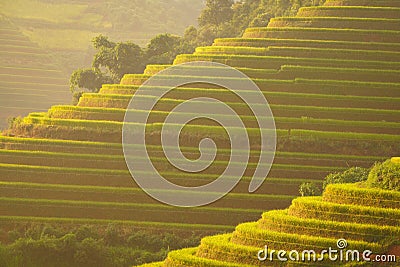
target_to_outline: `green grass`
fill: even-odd
[[[348,222],[359,223],[393,226],[400,226],[400,210],[394,209],[370,207],[366,207],[362,206],[345,204],[336,204],[322,201],[322,197],[304,197],[295,199],[294,199],[289,209],[289,215],[310,219],[317,219]]]
[[[347,120],[354,120],[353,117],[363,119],[370,122],[377,121],[382,121],[383,117],[388,121],[398,121],[396,120],[400,115],[400,111],[392,110],[361,109],[355,108],[335,108],[323,107],[301,106],[270,105],[271,109],[275,117],[302,117],[326,119]],[[111,120],[122,121],[127,109],[110,108],[67,106],[53,106],[48,112],[48,116],[51,118],[56,118],[65,119],[74,118],[78,119]],[[162,114],[163,112],[154,111],[155,114]],[[222,96],[225,91],[220,91]],[[183,94],[186,91],[182,91]]]
[[[87,224],[94,225],[98,224],[101,225],[116,224],[122,226],[126,226],[138,228],[162,230],[195,231],[229,231],[234,230],[233,226],[218,225],[194,224],[172,223],[164,223],[147,221],[138,221],[116,220],[87,219],[83,218],[66,218],[38,217],[16,216],[0,216],[0,225],[4,225],[11,224],[28,222],[31,223],[35,222],[40,223],[46,223],[69,224],[78,224],[83,225]]]
[[[15,148],[11,147],[11,149],[19,149],[17,150],[8,150],[3,148],[0,152],[6,155],[16,153],[20,153],[24,156],[29,156],[36,155],[52,157],[71,157],[79,159],[91,158],[92,159],[103,159],[107,160],[121,158],[122,160],[122,145],[115,143],[102,143],[96,142],[74,141],[47,139],[23,138],[0,136],[0,143],[6,148],[10,145],[26,145],[25,149],[23,148]],[[347,155],[328,154],[316,153],[306,153],[290,152],[276,151],[276,157],[304,159],[309,160],[314,158],[323,159],[334,161],[334,160],[355,161],[382,161],[386,157],[382,157]],[[65,148],[77,147],[77,149],[73,152],[68,153],[64,152],[54,152],[52,148],[58,148],[56,147]],[[198,153],[198,149],[193,147],[185,147],[181,146],[180,148],[183,153]],[[147,149],[151,154],[154,151],[160,151],[161,147],[159,146],[146,145]],[[228,149],[218,149],[218,153],[229,155],[234,150]],[[256,156],[261,153],[258,151],[250,151],[250,156]],[[90,149],[94,149],[100,152],[99,153],[87,154]],[[111,151],[114,150],[120,153],[102,153]],[[34,145],[41,145],[41,148]],[[25,150],[27,149],[35,150],[33,151]]]
[[[291,129],[295,128],[299,129],[303,128],[307,129],[322,130],[326,130],[332,127],[338,127],[333,129],[341,129],[341,131],[380,133],[390,133],[395,134],[400,131],[400,124],[392,122],[362,121],[341,120],[327,119],[284,117],[279,117],[275,115],[274,119],[276,124],[276,127],[280,129]],[[56,112],[52,109],[49,113],[49,117],[52,119],[68,119],[93,120],[116,121],[122,122],[124,119],[125,113],[122,109],[120,113],[116,113],[116,109],[110,109],[111,113],[106,110],[100,110],[94,111],[74,109],[75,110],[65,111],[64,110]],[[150,123],[162,123],[170,113],[165,111],[152,111],[151,116]],[[247,127],[258,127],[257,119],[253,116],[242,116],[239,117]],[[131,116],[135,116],[135,114],[141,114],[142,112],[138,110],[126,112]],[[197,125],[213,125],[204,121],[193,122]],[[182,113],[176,113],[177,116],[195,115],[196,114]],[[232,118],[232,116],[220,116],[226,118]],[[29,117],[33,117],[31,114]],[[41,117],[45,120],[46,118]],[[257,118],[262,119],[263,117]]]
[[[293,233],[288,233],[283,230],[275,231],[258,228],[257,222],[251,222],[238,225],[233,233],[232,242],[243,245],[262,248],[266,243],[270,248],[288,250],[296,249],[300,250],[313,249],[318,250],[330,247],[336,247],[337,237],[335,236],[324,237],[313,234],[310,235],[306,232],[301,231]],[[362,251],[366,249],[370,249],[374,251],[385,251],[381,244],[374,242],[368,242],[360,240],[354,240],[346,239],[352,249],[358,249]]]
[[[145,204],[86,201],[57,200],[39,199],[10,198],[0,197],[1,206],[6,207],[13,206],[18,207],[19,212],[23,212],[25,216],[37,217],[38,215],[42,217],[65,217],[68,213],[68,217],[75,218],[104,219],[147,221],[154,221],[172,223],[187,223],[204,224],[229,225],[236,224],[241,220],[246,219],[253,219],[260,215],[261,210],[251,209],[223,208],[200,207],[196,208],[179,208],[161,204]],[[9,210],[9,214],[14,212]]]
[[[174,64],[178,64],[195,61],[209,61],[222,63],[234,67],[239,67],[265,69],[280,69],[282,65],[296,65],[329,67],[352,68],[379,69],[395,70],[399,69],[400,63],[396,62],[356,60],[333,59],[327,60],[323,58],[315,58],[289,57],[267,56],[234,55],[218,55],[196,54],[181,54],[176,57]]]
[[[368,242],[387,242],[388,237],[397,236],[400,234],[400,228],[391,226],[383,226],[371,224],[363,224],[333,221],[325,220],[300,218],[288,215],[286,210],[275,210],[266,212],[262,215],[262,219],[258,221],[258,228],[279,232],[291,233],[293,234],[300,233],[307,234],[311,236],[329,237],[338,239],[343,238],[347,240],[360,240]]]
[[[295,17],[284,17],[272,18],[269,23],[268,27],[301,27],[324,28],[335,28],[354,29],[377,30],[390,30],[397,31],[400,29],[399,25],[400,21],[399,19],[371,18],[328,17],[317,16],[313,17],[301,17],[298,15]]]
[[[366,96],[393,97],[400,97],[400,83],[394,83],[377,82],[355,81],[331,80],[311,79],[298,78],[287,80],[255,79],[255,82],[262,91],[277,92],[306,93],[319,94],[323,94],[340,95]],[[139,87],[139,85],[103,84],[99,94],[114,94],[133,95]],[[200,88],[184,87],[175,88],[173,92],[183,92],[191,96],[200,92],[199,90],[206,90],[210,94],[214,92],[219,95],[223,94],[227,91],[213,88],[205,88],[204,85]],[[165,89],[168,87],[159,86],[149,87],[144,84],[142,88],[147,92],[160,89]],[[321,70],[331,71],[340,70],[336,68],[317,68]],[[297,66],[282,66],[283,69],[301,68]],[[358,70],[370,74],[374,73],[367,70],[358,69]],[[311,70],[314,68],[302,66],[303,70]],[[348,70],[344,69],[341,74]]]
[[[398,16],[399,8],[387,7],[379,7],[357,6],[320,6],[316,7],[304,7],[299,9],[297,16],[304,17],[322,16],[325,17],[350,17],[373,18],[391,18],[395,19],[399,17]]]
[[[100,34],[99,32],[95,32],[87,30],[67,29],[45,29],[36,28],[32,29],[28,29],[23,31],[24,34],[30,38],[33,42],[38,43],[42,47],[46,49],[52,49],[57,50],[61,48],[61,47],[66,50],[77,51],[83,51],[87,49],[92,39]]]
[[[197,47],[195,54],[225,54],[248,55],[268,56],[266,55],[293,56],[302,57],[306,56],[320,58],[331,58],[348,59],[353,58],[356,60],[374,60],[397,61],[400,59],[400,53],[388,51],[380,51],[345,49],[321,48],[291,47],[274,46],[263,48],[258,47],[230,46],[211,46],[207,47]]]
[[[333,184],[327,186],[323,195],[323,199],[329,202],[341,204],[347,204],[368,206],[375,207],[387,208],[400,209],[400,192],[385,190],[369,188],[364,188],[362,184]]]
[[[4,170],[29,171],[39,171],[45,173],[55,173],[62,174],[66,173],[73,174],[81,173],[82,174],[115,175],[126,175],[130,176],[129,171],[125,169],[124,170],[118,169],[105,169],[83,168],[54,167],[50,166],[23,165],[19,164],[6,164],[0,163],[0,167]],[[290,164],[274,164],[272,169],[282,170],[308,172],[330,172],[336,170],[344,170],[347,168],[341,167],[313,166],[300,165]],[[164,171],[160,174],[167,176],[171,176],[175,178],[183,178],[189,175],[181,172],[169,171]],[[205,179],[203,180],[209,179],[211,180],[219,177],[219,174],[190,174],[191,177],[196,178]],[[241,178],[248,181],[252,179],[252,177],[245,176]],[[165,161],[166,159],[160,157],[159,161]],[[227,176],[227,178],[231,178],[235,179],[238,177],[231,177]],[[219,164],[224,165],[224,162],[219,162]],[[140,171],[140,172],[145,174],[148,172]],[[213,163],[218,164],[217,161]]]
[[[30,190],[37,190],[45,192],[57,191],[72,192],[81,193],[98,193],[121,194],[130,194],[134,195],[140,193],[144,193],[142,189],[138,188],[123,187],[101,186],[94,186],[72,185],[48,184],[33,183],[13,182],[4,182],[0,181],[0,188],[5,188],[11,190],[17,190],[21,189]],[[291,200],[294,196],[280,195],[249,194],[231,193],[223,197],[232,200],[236,199],[245,200],[262,200],[266,201],[271,200]],[[82,196],[82,200],[86,200],[86,196],[83,194]],[[211,191],[209,194],[213,194]],[[131,201],[135,202],[133,199]]]
[[[20,18],[32,18],[41,19],[53,22],[69,22],[75,18],[78,14],[83,12],[87,7],[87,5],[71,4],[51,4],[49,5],[40,1],[34,0],[25,1],[23,0],[17,0],[13,1],[9,0],[3,0],[2,3],[2,11],[6,16]],[[35,12],[31,11],[35,10]]]
[[[125,187],[95,186],[69,185],[9,182],[0,182],[0,189],[3,197],[16,197],[29,199],[69,200],[68,201],[96,202],[98,201],[112,203],[130,203],[153,204],[159,203],[147,195],[142,189],[138,188]],[[234,193],[230,193],[217,202],[208,205],[208,207],[217,208],[227,208],[259,210],[264,210],[287,206],[294,197],[289,195],[273,195]],[[153,190],[159,192],[171,194],[178,194],[181,192],[160,190]],[[210,191],[209,195],[214,195]]]
[[[391,7],[400,7],[400,4],[395,0],[376,0],[372,2],[373,1],[365,0],[327,0],[325,4],[326,6],[337,5],[339,4],[345,6],[366,6]]]
[[[184,249],[170,252],[165,262],[169,266],[193,266],[204,267],[208,266],[219,267],[250,267],[252,266],[239,263],[229,263],[220,261],[196,256],[196,248],[188,248]],[[147,267],[146,265],[141,267]]]
[[[399,31],[371,30],[349,29],[314,28],[288,27],[264,27],[262,28],[247,28],[243,36],[245,38],[272,38],[297,39],[324,40],[351,41],[359,42],[362,41],[367,42],[369,41],[394,43],[399,42]],[[373,35],[375,39],[371,40],[371,35]]]
[[[350,106],[353,108],[380,109],[387,110],[392,109],[397,111],[400,98],[388,97],[357,96],[341,95],[317,94],[296,93],[278,92],[262,92],[270,105],[288,105],[325,107],[346,108]],[[104,94],[93,94],[85,93],[77,106],[113,108],[126,108],[132,98],[132,95]],[[160,111],[165,111],[169,110],[186,99],[191,99],[192,95],[199,97],[201,92],[208,97],[212,97],[212,92],[216,95],[222,91],[191,90],[193,94],[189,94],[189,91],[182,91],[186,94],[180,94],[180,99],[165,98],[160,100],[157,106]],[[248,111],[248,105],[245,103],[234,103],[233,101],[237,102],[237,96],[226,90],[225,94],[230,96],[229,98],[224,95],[223,99],[224,103],[229,104],[239,115],[247,115],[243,111]],[[135,99],[151,100],[154,98],[151,91],[144,93],[149,95],[137,97]],[[160,108],[164,105],[164,109]]]
[[[396,70],[369,69],[355,68],[329,67],[304,66],[286,65],[282,65],[278,70],[264,69],[237,68],[258,84],[262,81],[269,81],[272,79],[288,80],[305,79],[331,80],[335,79],[339,81],[344,80],[352,81],[373,82],[396,83],[400,82],[399,78],[400,71]],[[299,49],[295,48],[279,50],[272,47],[268,53],[288,56],[300,56],[303,52],[305,57],[309,56],[311,59],[311,53],[314,57],[321,58],[336,58],[349,59],[353,58],[357,60],[361,58],[367,59],[362,53],[351,52],[346,53],[335,50],[322,51],[321,49]],[[122,78],[122,84],[142,84],[147,77],[127,74]],[[395,61],[400,54],[396,55],[388,53],[386,56],[378,53],[371,53],[368,51],[369,59],[376,60],[382,60],[386,58],[387,61]],[[197,68],[189,67],[185,67],[185,75],[200,76],[203,74]],[[155,70],[151,68],[145,71],[146,74],[156,73],[158,66],[154,66]],[[168,77],[159,73],[158,79],[169,79]],[[204,55],[213,56],[209,53],[205,52]],[[207,71],[210,71],[214,68],[208,68]],[[217,55],[221,57],[222,53]],[[220,76],[223,76],[222,71]]]
[[[274,46],[297,47],[320,48],[345,49],[375,50],[382,51],[393,51],[395,52],[399,50],[400,45],[399,43],[381,42],[369,42],[351,41],[329,40],[314,40],[316,39],[305,40],[294,38],[295,39],[273,38],[218,38],[214,40],[214,46],[233,46],[238,47],[242,46],[247,47],[269,47]]]

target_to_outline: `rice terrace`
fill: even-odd
[[[104,1],[72,0],[3,0],[0,4],[0,120],[0,267],[79,266],[203,267],[298,266],[400,266],[400,0],[172,0],[110,0]]]

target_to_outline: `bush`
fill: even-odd
[[[300,185],[299,192],[301,195],[302,196],[316,196],[321,195],[321,191],[319,187],[313,182],[305,182]]]
[[[364,181],[366,181],[368,177],[369,169],[358,167],[354,167],[342,172],[338,172],[330,174],[326,177],[323,183],[323,190],[330,184],[354,183]]]
[[[393,190],[400,191],[400,164],[394,161],[388,160],[382,163],[376,163],[371,170],[371,172],[369,173],[367,182],[368,186],[378,188],[389,190]]]

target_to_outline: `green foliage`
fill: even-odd
[[[222,24],[227,22],[232,19],[233,13],[232,7],[235,1],[232,0],[207,0],[205,9],[203,9],[198,19],[200,27],[210,24],[210,25],[219,26]]]
[[[390,159],[382,163],[376,163],[372,168],[368,176],[367,184],[371,187],[381,188],[387,190],[393,190],[400,191],[400,163],[392,162]]]
[[[178,249],[187,246],[193,246],[198,244],[199,240],[199,236],[195,235],[189,236],[180,236],[173,233],[166,232],[162,233],[150,230],[140,230],[133,228],[117,228],[116,225],[108,225],[103,235],[103,227],[97,229],[90,225],[66,227],[59,223],[53,230],[59,235],[45,235],[41,234],[51,227],[31,222],[26,229],[20,228],[20,236],[27,236],[5,245],[0,245],[0,262],[1,266],[35,266],[64,267],[70,266],[85,267],[106,267],[110,266],[123,267],[142,264],[147,262],[158,261],[164,259],[169,248]],[[110,236],[119,237],[113,240],[113,244],[108,243]],[[133,235],[141,238],[132,239]],[[78,233],[87,232],[83,235]]]
[[[180,37],[169,34],[160,34],[151,39],[144,53],[145,53],[145,58],[146,64],[156,63],[161,64],[167,64],[171,63],[178,54],[187,52],[191,52],[193,48],[192,48],[190,44],[185,44],[185,38]],[[192,34],[190,33],[191,29],[189,29],[188,35]]]
[[[133,43],[129,42],[122,42],[116,43],[108,40],[108,38],[101,35],[93,39],[93,45],[97,52],[94,57],[92,65],[99,73],[102,68],[106,70],[105,75],[108,75],[114,82],[118,82],[124,74],[129,73],[139,73],[144,70],[143,53],[142,49],[137,45]]]
[[[91,92],[98,92],[99,88],[101,88],[102,84],[107,82],[99,71],[95,69],[79,69],[75,71],[71,74],[70,81],[70,89],[72,93],[79,93],[84,91],[85,89]]]
[[[299,192],[301,196],[316,196],[321,195],[321,191],[319,187],[318,187],[316,183],[312,182],[304,182],[306,183],[302,183],[299,188]]]
[[[368,177],[369,169],[358,167],[354,167],[347,170],[346,171],[333,173],[326,176],[323,183],[323,189],[325,190],[328,185],[331,184],[335,184],[354,183],[364,181],[366,181]]]

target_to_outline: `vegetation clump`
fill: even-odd
[[[323,183],[323,189],[324,189],[330,184],[334,184],[353,183],[365,181],[367,180],[369,172],[369,169],[358,167],[354,167],[342,172],[338,172],[330,174],[326,177]]]
[[[390,159],[386,161],[381,163],[376,163],[372,168],[368,176],[367,184],[371,187],[373,187],[388,190],[393,190],[400,191],[400,164],[395,160],[391,161]]]

